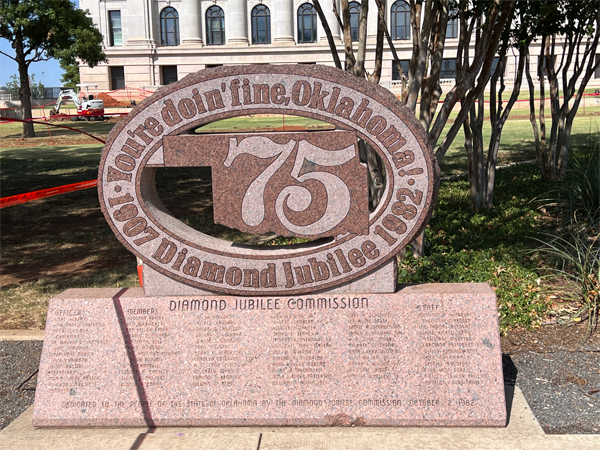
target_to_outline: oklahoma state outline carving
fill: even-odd
[[[104,148],[99,169],[99,195],[102,211],[119,240],[148,266],[177,281],[209,291],[241,295],[287,295],[313,292],[342,285],[373,271],[395,255],[423,229],[431,215],[439,183],[439,169],[424,131],[414,116],[386,89],[327,66],[225,66],[198,72],[160,90],[137,106],[128,117],[113,128]],[[282,235],[330,239],[300,247],[267,249],[240,245],[211,237],[191,228],[169,214],[156,193],[153,176],[157,167],[204,166],[212,167],[215,222],[256,234],[272,231]],[[261,113],[286,114],[314,118],[335,125],[334,131],[195,135],[189,132],[207,123],[231,117]],[[382,198],[375,211],[368,211],[367,167],[360,162],[358,140],[363,140],[382,157],[388,181]]]

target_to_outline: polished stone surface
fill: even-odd
[[[67,291],[51,301],[36,393],[34,426],[168,426],[187,425],[210,426],[281,426],[506,426],[506,414],[495,295],[487,284],[407,285],[394,294],[324,294],[277,297],[144,297],[142,289],[96,289]]]
[[[433,428],[413,427],[356,427],[350,428],[328,427],[313,428],[279,427],[237,427],[216,427],[115,428],[33,428],[32,423],[33,407],[29,409],[4,430],[0,432],[0,448],[14,450],[82,450],[195,450],[199,449],[224,450],[238,449],[243,450],[312,450],[316,449],[337,450],[357,449],[367,450],[562,450],[570,448],[580,450],[595,450],[600,447],[600,435],[545,435],[535,418],[520,389],[516,388],[514,395],[507,389],[507,403],[511,405],[508,426],[504,428],[474,427],[437,427]]]
[[[432,214],[439,185],[439,167],[424,129],[414,115],[386,89],[331,67],[294,65],[261,66],[251,65],[202,70],[155,92],[110,131],[100,162],[98,187],[101,209],[118,239],[148,267],[184,285],[221,294],[248,296],[296,295],[333,290],[365,277],[382,267],[423,230]],[[214,238],[185,224],[170,213],[159,198],[155,183],[156,169],[182,167],[210,166],[213,179],[214,219],[218,223],[258,235],[268,232],[312,240],[296,246],[248,246]],[[204,133],[201,126],[218,120],[254,114],[276,114],[297,115],[327,122],[336,130],[308,132]],[[385,187],[376,208],[370,210],[367,168],[367,146],[381,158],[378,177],[385,173]]]
[[[339,287],[334,287],[320,293],[332,293],[355,292],[368,293],[372,294],[377,293],[392,293],[396,291],[398,275],[396,258],[392,258],[380,268],[360,278]],[[215,295],[215,293],[184,284],[177,281],[158,272],[147,266],[143,266],[143,287],[145,295],[149,297],[158,296],[201,295]]]

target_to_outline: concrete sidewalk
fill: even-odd
[[[152,431],[141,428],[55,428],[35,429],[31,424],[33,407],[29,408],[15,421],[0,433],[0,449],[5,450],[154,450],[206,449],[215,450],[250,450],[330,449],[383,450],[392,449],[447,450],[453,449],[502,450],[562,450],[570,448],[581,450],[596,450],[600,448],[600,435],[546,435],[537,422],[520,390],[515,388],[509,425],[505,428],[285,428],[159,428]]]

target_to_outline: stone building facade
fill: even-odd
[[[80,65],[81,83],[98,84],[98,90],[115,90],[125,86],[150,89],[173,82],[201,69],[222,65],[253,64],[316,64],[334,65],[323,27],[310,0],[80,0],[80,8],[87,10],[104,37],[105,52],[109,61],[93,68]],[[412,47],[408,2],[388,0],[386,8],[386,20],[399,57],[406,68],[411,55]],[[446,88],[453,84],[455,65],[454,60],[458,43],[458,27],[455,20],[448,23],[441,84]],[[376,33],[376,1],[369,0],[367,60],[367,69],[372,70],[374,58]],[[385,48],[381,84],[393,90],[398,76],[393,66],[392,56],[386,44]],[[343,60],[342,32],[332,10],[323,3],[325,14]],[[350,5],[352,32],[357,35],[360,2],[352,1]],[[509,56],[505,76],[511,79],[515,70],[516,56]],[[539,54],[539,49],[532,49],[532,55]]]

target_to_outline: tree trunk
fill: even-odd
[[[535,87],[530,70],[530,58],[529,49],[526,48],[522,50],[527,53],[525,54],[526,62],[526,69],[525,71],[528,84],[529,94],[530,117],[529,117],[533,132],[537,160],[541,171],[542,179],[545,180],[544,172],[545,164],[545,148],[543,148],[536,114],[535,97]]]
[[[319,0],[314,0],[313,4],[316,10],[326,35],[330,49],[336,68],[342,69],[341,62],[338,54],[337,49],[332,33],[320,4]]]
[[[367,40],[367,18],[369,10],[369,0],[361,0],[361,9],[359,17],[359,36],[357,53],[355,65],[353,69],[353,74],[358,77],[363,78],[365,77],[365,63]]]
[[[386,31],[386,24],[384,18],[385,11],[384,10],[384,4],[380,1],[377,5],[378,8],[376,13],[378,14],[377,27],[375,59],[375,63],[374,70],[372,74],[367,74],[367,79],[374,83],[379,84],[381,76],[382,68],[382,63],[384,40],[384,35]]]
[[[420,121],[426,132],[428,132],[440,98],[442,93],[441,87],[439,83],[445,43],[445,37],[448,19],[448,0],[442,0],[437,8],[438,19],[434,23],[435,28],[432,33],[433,41],[431,44],[432,50],[430,53],[430,69],[429,74],[423,83],[421,93],[420,116]]]
[[[491,81],[490,108],[490,119],[492,130],[488,151],[486,172],[487,182],[486,194],[484,208],[491,209],[493,205],[493,198],[497,160],[503,127],[519,95],[521,87],[524,68],[527,55],[522,46],[520,53],[516,77],[514,81],[513,90],[504,110],[502,110],[502,94],[505,88],[504,81],[504,73],[506,62],[506,48],[503,49],[497,69]],[[499,76],[500,80],[500,88],[496,102],[496,83]]]
[[[549,181],[553,179],[551,168],[552,154],[551,149],[548,149],[547,145],[546,134],[545,109],[545,77],[540,69],[540,100],[539,111],[540,133],[541,152],[543,157],[542,159],[544,166],[542,172],[542,179],[545,181]]]
[[[487,183],[486,176],[486,167],[484,155],[483,136],[482,132],[485,108],[484,103],[484,95],[482,91],[479,97],[477,105],[473,104],[469,113],[469,118],[464,121],[463,127],[465,135],[465,149],[467,150],[469,170],[469,177],[471,196],[471,204],[473,209],[478,210],[485,207],[485,203]]]
[[[573,120],[574,116],[569,115],[566,119],[566,123],[564,128],[558,138],[558,146],[559,156],[557,166],[557,175],[559,180],[563,180],[566,175],[568,156],[570,145],[570,141],[572,125]]]
[[[342,16],[342,23],[343,35],[345,54],[345,70],[351,73],[354,73],[355,60],[351,35],[350,20],[349,4],[348,0],[341,0]]]
[[[29,81],[28,70],[29,66],[25,59],[22,36],[18,36],[15,40],[16,45],[15,52],[16,60],[18,64],[20,83],[20,87],[19,91],[22,110],[22,115],[24,120],[32,120],[31,99],[31,93]],[[35,137],[34,125],[30,122],[23,122],[23,130],[21,138],[30,138]],[[20,31],[16,34],[20,35]]]

